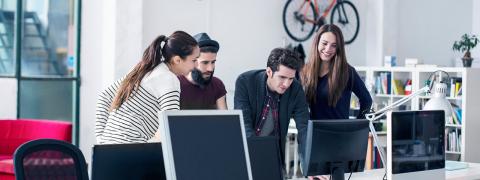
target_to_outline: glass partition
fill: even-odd
[[[15,67],[14,46],[15,22],[16,16],[15,18],[16,7],[17,5],[16,0],[1,0],[0,3],[0,76],[15,76]]]
[[[74,9],[74,0],[26,0],[24,5],[23,18],[24,31],[22,41],[22,58],[21,71],[22,76],[31,77],[71,77],[75,75],[76,60],[75,59],[75,41],[74,22],[75,18]]]

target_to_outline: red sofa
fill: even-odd
[[[0,180],[15,180],[14,172],[13,159],[13,154],[18,147],[24,143],[32,140],[45,138],[63,140],[71,143],[72,135],[72,124],[69,122],[48,120],[34,119],[23,119],[13,120],[10,119],[6,120],[0,120]]]

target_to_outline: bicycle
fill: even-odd
[[[330,23],[337,25],[343,32],[345,43],[348,44],[352,43],[358,35],[360,23],[357,9],[352,2],[345,0],[331,0],[326,9],[321,12],[318,2],[320,0],[288,0],[285,5],[283,11],[283,25],[289,37],[296,41],[301,42],[309,39],[317,28],[326,23],[325,20],[330,13]],[[322,15],[317,17],[321,13]]]

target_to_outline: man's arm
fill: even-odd
[[[223,96],[217,99],[216,103],[217,109],[221,110],[225,110],[228,109],[226,101],[226,95]]]
[[[306,97],[304,92],[302,88],[301,87],[297,89],[297,92],[295,97],[295,101],[293,117],[295,121],[297,130],[298,130],[298,136],[299,152],[301,158],[304,153],[304,150],[306,138],[307,130],[309,115],[308,109],[308,105],[306,101]]]
[[[249,101],[247,85],[247,79],[241,75],[237,78],[235,86],[234,103],[234,109],[238,109],[242,110],[246,134],[248,138],[254,135],[253,125],[253,121],[252,117],[254,117],[252,114],[252,107]]]

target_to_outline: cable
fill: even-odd
[[[353,171],[351,171],[349,176],[348,179],[349,180],[350,180],[350,179],[352,175]]]
[[[387,174],[386,171],[382,179],[385,180],[387,180],[386,174],[387,176]]]

